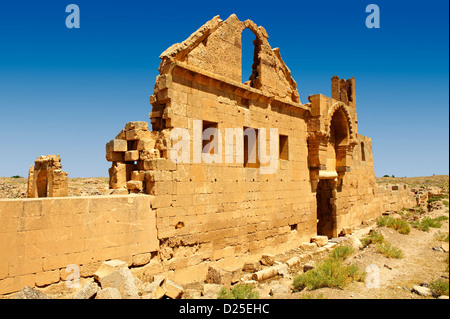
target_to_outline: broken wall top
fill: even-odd
[[[300,101],[296,83],[291,76],[291,72],[282,59],[278,48],[273,49],[269,46],[267,31],[250,20],[241,21],[233,14],[223,22],[218,15],[205,24],[184,41],[173,45],[161,54],[160,74],[165,74],[168,70],[167,66],[175,60],[236,82],[242,83],[242,51],[241,36],[244,29],[248,28],[254,33],[256,38],[253,43],[255,47],[254,62],[252,66],[252,75],[246,84],[262,91],[269,95],[299,103]]]

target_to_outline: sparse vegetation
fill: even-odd
[[[450,282],[439,279],[431,283],[429,287],[431,291],[435,297],[440,297],[438,296],[444,295],[448,296],[449,294],[449,283]]]
[[[295,277],[293,283],[293,287],[295,291],[300,291],[306,288],[313,290],[325,287],[337,288],[342,289],[350,282],[355,281],[364,281],[365,273],[360,271],[359,267],[355,264],[348,265],[344,265],[339,261],[332,258],[327,258],[317,265],[317,267]]]
[[[334,248],[330,253],[329,257],[334,260],[338,261],[342,261],[349,257],[354,251],[354,250],[352,247],[348,246],[341,246]]]
[[[218,299],[259,299],[259,292],[255,291],[253,286],[248,284],[239,284],[233,287],[232,286],[231,292],[228,288],[222,287],[218,294],[217,300]]]
[[[433,196],[433,197],[428,198],[427,202],[429,203],[439,201],[441,200],[441,198],[437,196]]]
[[[377,251],[382,254],[389,258],[392,258],[399,259],[403,258],[403,254],[402,250],[396,247],[393,247],[390,243],[386,242],[385,243],[379,244],[377,244]]]
[[[449,233],[444,233],[440,231],[438,231],[435,235],[435,239],[439,241],[449,242]]]
[[[371,243],[378,244],[384,243],[384,236],[380,233],[374,230],[371,230],[368,235],[364,236],[361,240],[363,247],[365,247],[371,244]]]
[[[448,216],[440,216],[438,217],[433,219],[429,217],[426,217],[421,220],[416,220],[418,221],[411,222],[411,225],[416,228],[423,231],[429,231],[430,228],[440,228],[442,225],[441,221],[448,220]]]
[[[404,234],[409,234],[411,230],[409,224],[405,221],[401,219],[397,219],[387,216],[381,216],[377,221],[377,225],[380,226],[384,226],[392,228],[398,231],[399,233]]]

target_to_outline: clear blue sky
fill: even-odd
[[[376,175],[417,176],[448,173],[449,161],[449,9],[447,0],[411,1],[378,0],[340,1],[142,1],[51,0],[41,1],[3,1],[0,7],[0,176],[27,175],[28,168],[40,154],[61,154],[64,170],[72,177],[107,176],[110,165],[105,158],[105,145],[130,121],[146,121],[151,108],[149,101],[157,74],[160,53],[174,43],[182,41],[215,15],[225,19],[234,12],[242,20],[250,19],[267,30],[272,48],[279,47],[282,56],[297,83],[301,101],[306,104],[308,95],[320,93],[330,96],[330,79],[334,74],[344,78],[355,77],[359,133],[372,138]],[[76,3],[81,10],[81,29],[69,29],[65,27],[66,5]],[[381,29],[369,29],[365,27],[366,5],[376,3],[381,10]]]

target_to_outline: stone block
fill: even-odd
[[[112,140],[106,144],[106,152],[126,152],[127,150],[127,141],[122,139],[116,139]]]
[[[275,257],[272,255],[268,254],[264,254],[261,256],[260,263],[263,265],[267,266],[271,266],[273,265],[275,261]]]
[[[151,150],[155,148],[156,139],[139,139],[137,145],[137,150],[142,151],[147,150]]]
[[[121,293],[120,293],[119,289],[111,287],[108,287],[97,292],[96,295],[95,299],[122,299]]]
[[[130,181],[128,181],[126,185],[127,185],[127,189],[132,190],[137,190],[139,191],[143,189],[143,185],[144,185],[142,181],[138,181],[132,180]]]
[[[94,282],[91,282],[87,284],[77,292],[76,293],[73,298],[74,299],[90,299],[96,295],[96,294],[100,289],[99,285],[98,284]]]
[[[50,299],[46,294],[40,291],[33,288],[28,287],[30,286],[25,286],[22,290],[14,295],[14,299]]]
[[[94,273],[94,279],[100,282],[102,278],[103,278],[115,271],[119,270],[119,269],[128,267],[128,265],[126,262],[119,260],[111,260],[103,262],[99,269]]]
[[[133,129],[125,132],[126,140],[132,140],[151,139],[152,137],[152,136],[151,132],[147,130]]]
[[[144,121],[132,121],[134,122],[130,122],[126,123],[125,127],[125,131],[136,130],[148,130],[148,122]]]
[[[180,299],[184,292],[184,288],[179,284],[171,280],[167,279],[165,279],[162,286],[165,291],[165,296],[166,296],[172,299]]]
[[[316,237],[312,237],[311,240],[312,243],[316,243],[318,247],[320,247],[325,246],[328,242],[328,237],[326,236],[314,236]]]
[[[124,161],[135,161],[139,160],[139,151],[136,150],[133,150],[125,152],[124,159]]]
[[[103,277],[101,277],[99,281],[102,289],[109,287],[118,289],[123,299],[135,299],[139,298],[138,291],[137,286],[136,288],[135,280],[130,270],[126,266],[118,269]]]

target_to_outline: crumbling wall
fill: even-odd
[[[61,159],[59,155],[38,156],[34,166],[30,166],[28,180],[28,198],[45,197],[64,197],[68,196],[68,184],[67,173],[62,170]]]

